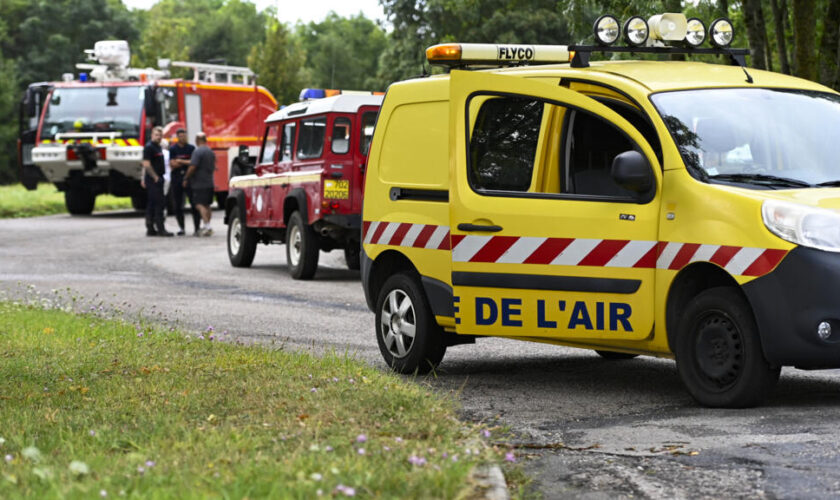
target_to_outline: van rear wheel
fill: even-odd
[[[383,286],[379,294],[376,307],[376,332],[378,345],[385,361],[395,371],[405,374],[417,373],[424,374],[437,367],[444,357],[446,346],[443,341],[442,330],[436,321],[418,280],[406,273],[399,273],[390,277]]]
[[[319,257],[319,247],[317,234],[311,226],[305,224],[299,211],[294,211],[290,217],[288,224],[286,238],[286,250],[287,264],[290,275],[295,279],[307,280],[313,277],[317,269]]]
[[[771,366],[764,358],[758,330],[751,309],[742,294],[736,289],[729,287],[717,287],[702,292],[690,302],[683,315],[678,328],[675,353],[678,371],[683,382],[690,393],[700,404],[711,407],[741,408],[756,406],[771,392],[779,378],[780,368]]]

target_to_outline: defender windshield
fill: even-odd
[[[133,86],[128,87],[64,88],[56,88],[48,102],[41,135],[41,139],[53,139],[57,133],[97,133],[120,132],[122,138],[139,138],[141,113],[144,101],[144,87]]]
[[[840,185],[840,95],[812,91],[761,89],[705,89],[660,93],[651,97],[675,140],[687,169],[698,179],[708,182],[725,182],[770,189]]]

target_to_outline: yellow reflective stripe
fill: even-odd
[[[308,182],[319,182],[321,179],[321,174],[311,174],[307,175],[282,175],[268,178],[252,179],[234,181],[230,183],[230,187],[248,187],[285,184],[298,184]]]
[[[116,144],[120,146],[126,146],[127,144],[125,140],[123,139],[116,139]]]
[[[138,140],[136,139],[131,138],[127,140],[129,145],[134,146],[138,146],[140,145]]]
[[[235,136],[225,136],[221,137],[207,137],[208,142],[214,142],[231,141],[235,142],[250,141],[258,141],[260,138],[253,136],[241,136],[243,137]]]

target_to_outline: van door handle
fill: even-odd
[[[462,223],[457,226],[458,230],[470,232],[498,232],[504,229],[500,226],[496,225],[479,225],[468,223]]]

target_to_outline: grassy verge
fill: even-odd
[[[478,463],[499,460],[503,454],[486,443],[487,431],[457,420],[454,402],[391,374],[381,372],[343,356],[316,357],[215,340],[213,331],[191,338],[177,332],[123,323],[91,314],[80,315],[0,301],[0,498],[116,498],[297,498],[357,496],[383,498],[454,498],[467,494],[463,488],[469,470]]]
[[[67,213],[64,200],[64,193],[58,191],[53,185],[41,183],[36,191],[28,191],[20,184],[5,186],[0,186],[0,218],[11,218],[30,217],[63,213]],[[109,195],[99,195],[96,200],[95,211],[99,211],[131,208],[131,200],[127,197],[116,197]]]

